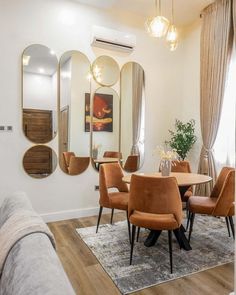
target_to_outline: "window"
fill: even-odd
[[[228,77],[224,99],[223,103],[220,123],[216,140],[214,147],[214,152],[217,172],[219,172],[223,166],[228,166],[235,167],[235,118],[236,96],[236,50],[234,50],[233,58],[232,58],[229,70]]]

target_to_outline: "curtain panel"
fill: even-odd
[[[217,176],[216,173],[213,151],[212,149],[216,138],[219,125],[227,77],[233,45],[233,39],[234,35],[233,31],[233,9],[235,12],[235,0],[217,0],[217,1],[205,8],[202,13],[202,28],[201,35],[200,58],[200,114],[201,130],[203,145],[201,151],[198,172],[202,174],[208,174],[214,179],[210,184],[197,186],[197,194],[204,195],[209,195],[215,182]]]

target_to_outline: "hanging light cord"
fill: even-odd
[[[173,0],[172,1],[172,6],[171,19],[172,24],[174,24],[174,7]]]

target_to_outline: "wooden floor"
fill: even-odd
[[[48,225],[55,236],[57,244],[57,251],[62,263],[75,291],[79,295],[114,295],[120,293],[110,278],[103,269],[95,257],[90,251],[76,232],[75,229],[81,227],[86,227],[95,225],[97,220],[97,216],[49,223]],[[234,271],[232,262],[225,265],[185,277],[142,290],[132,294],[147,295],[213,295],[228,295],[233,289]],[[114,216],[114,222],[125,219],[124,213],[116,213]],[[104,214],[100,223],[109,223],[110,215]]]

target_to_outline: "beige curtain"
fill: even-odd
[[[206,195],[208,196],[216,180],[216,171],[212,149],[216,138],[219,125],[222,106],[231,54],[233,42],[233,32],[232,5],[236,3],[234,0],[215,0],[217,1],[210,5],[202,12],[201,50],[200,55],[200,74],[201,78],[200,83],[200,113],[201,129],[203,144],[200,157],[198,172],[204,174],[208,174],[213,178],[213,182],[208,185],[202,185],[197,187],[197,194]]]
[[[137,154],[135,155],[140,154],[140,150],[139,148],[141,131],[142,117],[143,110],[144,88],[144,72],[142,68],[139,64],[135,63],[132,63],[132,122],[133,128],[132,132],[133,132],[132,140],[133,142],[131,152],[132,155]]]

